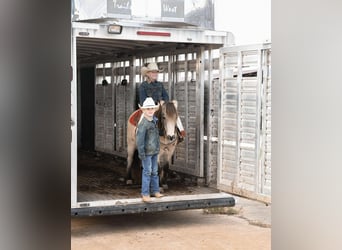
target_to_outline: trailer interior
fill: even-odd
[[[234,206],[235,202],[233,197],[216,189],[214,181],[207,177],[217,174],[204,166],[201,144],[199,136],[203,137],[207,128],[202,125],[191,126],[205,120],[207,110],[202,107],[195,112],[189,106],[204,103],[203,90],[198,85],[208,81],[213,76],[199,72],[206,66],[200,65],[203,59],[208,64],[208,55],[225,44],[216,42],[208,43],[191,42],[191,36],[185,41],[178,42],[146,36],[139,40],[117,38],[114,36],[92,37],[92,32],[87,29],[76,30],[74,47],[77,77],[77,184],[76,205],[71,211],[72,216],[118,214],[201,208],[224,206]],[[135,167],[133,173],[134,183],[130,185],[126,184],[126,145],[125,130],[128,117],[137,107],[137,90],[141,80],[140,69],[143,63],[155,60],[164,71],[160,75],[160,79],[169,92],[170,98],[179,100],[179,111],[182,121],[186,125],[187,135],[184,141],[180,143],[171,167],[168,180],[168,186],[163,188],[164,197],[160,199],[152,198],[154,202],[147,204],[142,202],[140,196],[140,166]],[[218,59],[209,58],[214,70],[208,74],[218,73]],[[202,120],[198,120],[198,112],[203,112]]]

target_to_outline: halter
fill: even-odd
[[[175,136],[173,140],[167,143],[162,143],[164,142],[160,141],[160,144],[166,145],[167,146],[173,143],[177,140],[177,136]]]

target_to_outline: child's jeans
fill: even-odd
[[[158,154],[154,154],[156,155],[147,155],[145,159],[143,160],[142,161],[143,170],[142,175],[142,188],[141,193],[144,197],[150,195],[150,189],[153,195],[154,194],[159,192],[159,186],[158,165]]]

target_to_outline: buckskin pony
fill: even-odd
[[[155,115],[158,119],[158,126],[160,133],[160,150],[158,155],[158,159],[160,184],[163,189],[167,189],[167,179],[168,175],[169,167],[171,163],[171,159],[178,143],[179,138],[176,127],[178,114],[177,109],[177,100],[172,100],[174,101],[165,102],[161,105],[159,105],[159,109],[155,112]],[[132,175],[132,171],[133,161],[138,157],[134,157],[136,149],[136,131],[137,125],[141,118],[142,113],[140,109],[132,113],[129,118],[127,124],[127,156],[126,179],[126,184],[133,184]],[[140,160],[138,165],[139,169],[141,165]],[[136,182],[141,181],[140,180],[133,180]]]

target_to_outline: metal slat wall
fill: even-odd
[[[114,98],[115,106],[116,109],[114,110],[115,114],[115,119],[114,123],[115,129],[114,131],[115,135],[115,142],[114,140],[115,147],[115,151],[120,153],[124,153],[126,150],[127,145],[126,138],[126,129],[127,125],[126,125],[128,117],[127,110],[127,106],[126,97],[130,95],[129,91],[127,86],[117,84],[113,87],[115,88],[115,92],[116,94]]]
[[[130,71],[126,67],[127,63],[129,66],[128,60],[110,63],[107,66],[96,71],[96,77],[110,78],[112,83],[105,86],[97,83],[95,90],[95,96],[96,100],[95,107],[95,150],[108,153],[115,154],[126,157],[126,125],[129,114],[133,111],[133,104],[131,103],[132,87],[129,85],[122,85],[121,81],[126,78],[129,82],[129,77],[126,73]]]
[[[222,91],[220,111],[221,117],[219,132],[219,157],[218,186],[224,190],[252,198],[268,201],[270,201],[270,185],[271,181],[270,174],[271,165],[270,158],[270,109],[271,101],[270,97],[271,93],[270,84],[270,45],[256,45],[254,46],[246,46],[226,48],[222,49],[221,62],[222,71],[221,76],[221,87]],[[256,71],[255,76],[248,71]]]
[[[238,175],[236,165],[238,158],[238,149],[237,145],[238,139],[238,122],[239,116],[238,112],[239,102],[239,93],[240,91],[238,82],[238,78],[233,78],[233,68],[239,63],[238,60],[237,54],[227,54],[223,61],[224,61],[224,78],[221,88],[221,103],[219,111],[219,133],[218,133],[220,145],[219,146],[219,163],[218,182],[226,185],[230,184],[224,180],[235,180]]]
[[[112,97],[112,85],[110,84],[104,86],[97,84],[95,88],[95,150],[105,152],[109,152],[109,153],[113,151],[113,136],[112,129],[113,119],[112,112],[113,114]]]
[[[200,105],[197,95],[198,95],[197,91],[198,84],[200,84],[198,80],[197,69],[198,52],[194,52],[192,53],[183,53],[174,55],[173,68],[173,72],[174,92],[173,96],[178,102],[178,112],[184,127],[187,134],[184,141],[177,146],[174,158],[174,164],[173,169],[178,171],[196,176],[200,176],[199,151],[199,139],[197,135],[200,125],[197,120],[201,114],[199,109]]]
[[[158,63],[160,68],[163,68],[163,72],[159,74],[158,79],[168,91],[170,98],[178,100],[178,111],[184,127],[187,133],[186,139],[180,144],[179,144],[175,153],[172,169],[197,176],[204,175],[200,168],[201,164],[200,151],[201,137],[197,135],[203,126],[199,121],[199,117],[204,117],[200,110],[201,104],[199,84],[204,84],[199,82],[200,75],[198,66],[201,58],[197,58],[199,52],[182,50],[178,51],[167,51],[164,55],[152,56],[142,56],[137,59],[131,59],[127,67],[127,59],[121,61],[111,62],[112,70],[108,67],[97,71],[97,76],[105,72],[103,77],[107,77],[111,76],[112,82],[112,100],[111,113],[105,111],[101,104],[104,102],[104,89],[110,86],[96,85],[96,97],[98,104],[96,104],[96,129],[95,133],[96,139],[96,150],[126,156],[126,127],[128,117],[136,108],[136,104],[139,86],[143,79],[140,74],[141,65],[147,62],[154,61]],[[112,146],[109,151],[108,145],[105,140],[111,138],[106,134],[111,132],[109,128],[104,134],[105,124],[111,120]],[[130,80],[126,86],[121,85],[121,80],[129,76]]]
[[[218,153],[218,133],[219,115],[221,95],[221,88],[219,79],[215,77],[205,92],[206,97],[205,100],[206,100],[205,107],[208,107],[206,115],[207,119],[207,126],[205,148],[205,153],[206,157],[205,158],[206,173],[207,185],[216,187],[217,183]]]
[[[116,154],[122,156],[126,156],[126,150],[127,146],[126,139],[126,125],[128,118],[130,114],[133,110],[133,104],[130,102],[132,94],[132,82],[130,82],[131,78],[129,76],[129,69],[130,62],[127,60],[123,60],[112,63],[112,68],[108,70],[108,74],[111,74],[113,81],[113,87],[112,91],[113,101],[113,111],[111,115],[113,118],[112,130],[113,138],[113,148],[110,153]],[[128,80],[126,85],[122,84],[123,79]]]
[[[105,137],[104,146],[105,152],[109,153],[113,151],[113,132],[112,134],[113,126],[113,119],[112,112],[113,114],[112,95],[112,84],[110,84],[104,87],[105,104],[104,111],[104,118],[105,122],[104,126],[105,130]]]
[[[262,119],[262,137],[264,140],[262,149],[263,151],[262,153],[261,164],[264,168],[261,185],[261,189],[263,194],[271,195],[271,50],[264,50],[263,60],[263,71],[266,72],[264,79],[263,98],[263,106],[262,110],[263,114]]]

